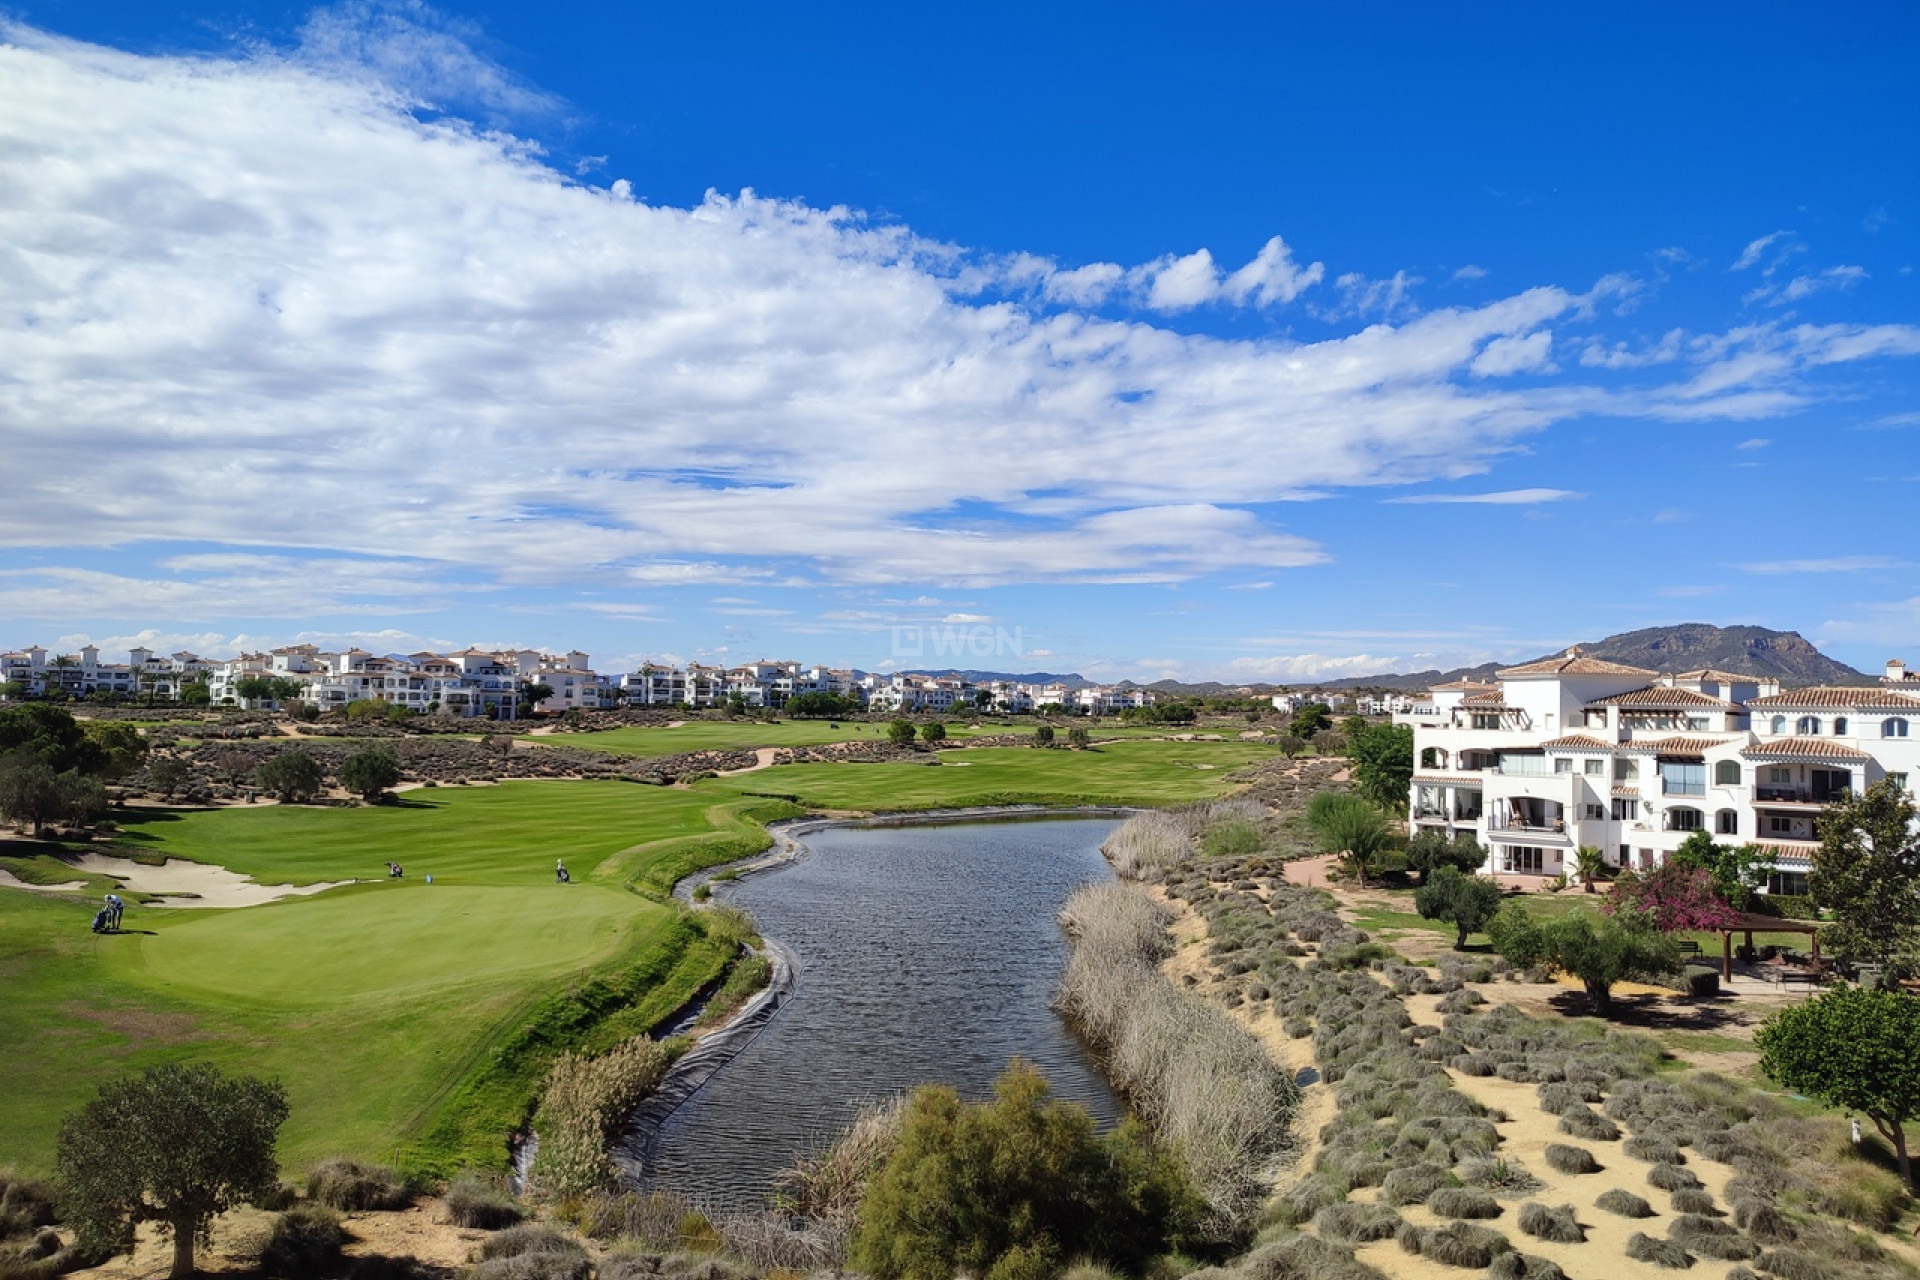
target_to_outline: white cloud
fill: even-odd
[[[1385,499],[1390,504],[1460,504],[1531,505],[1580,498],[1582,494],[1572,491],[1549,488],[1528,488],[1512,490],[1473,494],[1430,494],[1410,495]]]
[[[1499,377],[1517,373],[1552,370],[1550,355],[1552,339],[1550,332],[1541,331],[1530,334],[1494,339],[1470,365],[1471,372],[1477,377]]]
[[[1758,574],[1819,574],[1887,570],[1908,567],[1906,562],[1885,555],[1853,555],[1837,557],[1797,559],[1748,563],[1737,566],[1747,572]]]
[[[1792,236],[1791,232],[1783,230],[1774,232],[1751,241],[1742,252],[1732,266],[1732,271],[1743,271],[1755,265],[1772,245]]]
[[[1467,264],[1457,269],[1452,275],[1452,280],[1458,282],[1474,281],[1486,278],[1489,273],[1486,268],[1473,264]]]
[[[0,340],[8,473],[0,545],[122,547],[146,541],[292,549],[257,561],[181,562],[165,578],[72,569],[0,573],[0,616],[199,618],[345,612],[419,613],[498,584],[620,586],[1179,581],[1222,571],[1253,578],[1328,559],[1314,539],[1273,523],[1267,505],[1362,486],[1451,480],[1476,471],[1554,423],[1599,411],[1683,419],[1767,414],[1805,404],[1804,373],[1826,364],[1920,351],[1920,328],[1751,328],[1694,342],[1687,381],[1670,387],[1504,386],[1476,380],[1497,366],[1543,368],[1557,325],[1588,322],[1589,300],[1555,287],[1414,316],[1413,277],[1341,277],[1344,313],[1385,319],[1314,341],[1196,337],[1139,318],[1160,305],[1284,306],[1325,279],[1276,238],[1231,272],[1203,251],[1129,270],[1106,263],[1061,272],[1029,254],[990,259],[839,208],[716,193],[690,209],[646,205],[624,180],[589,188],[545,162],[536,144],[417,109],[420,102],[469,102],[476,112],[560,109],[463,46],[462,29],[405,7],[325,11],[296,54],[213,59],[132,56],[5,27],[0,124]],[[1110,301],[1135,310],[1118,320],[1081,310]]]
[[[986,624],[991,623],[995,620],[992,616],[966,613],[951,613],[944,616],[941,621],[947,624]]]
[[[1773,442],[1767,438],[1755,437],[1740,442],[1735,448],[1742,450],[1755,450],[1765,448]]]

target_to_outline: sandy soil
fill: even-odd
[[[261,884],[248,877],[220,867],[175,859],[155,867],[90,851],[73,862],[80,870],[117,879],[130,891],[175,898],[171,901],[147,904],[151,906],[195,908],[225,908],[258,905],[294,896],[307,896],[356,881],[321,882],[302,886]]]
[[[727,777],[752,773],[772,767],[780,749],[771,747],[762,747],[755,750],[756,762],[752,765],[743,767],[739,769],[718,771],[716,776]]]

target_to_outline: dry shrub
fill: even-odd
[[[1622,1132],[1614,1122],[1584,1106],[1560,1114],[1559,1128],[1561,1132],[1588,1141],[1613,1141],[1620,1138]]]
[[[561,1198],[580,1197],[615,1184],[618,1175],[607,1155],[608,1143],[636,1105],[656,1087],[670,1064],[670,1054],[663,1044],[638,1036],[595,1058],[564,1052],[551,1069],[534,1125],[541,1140],[529,1180],[542,1191]]]
[[[1466,1187],[1443,1187],[1434,1191],[1426,1200],[1426,1207],[1439,1217],[1461,1219],[1489,1219],[1498,1217],[1504,1210],[1493,1196],[1482,1190]]]
[[[1686,1214],[1676,1219],[1669,1230],[1669,1238],[1702,1257],[1727,1261],[1738,1261],[1752,1258],[1760,1253],[1759,1247],[1743,1236],[1732,1226],[1718,1219],[1696,1214]]]
[[[9,1169],[0,1171],[0,1240],[53,1224],[57,1220],[55,1192],[47,1183],[21,1177]]]
[[[1357,1260],[1349,1250],[1305,1234],[1293,1234],[1277,1242],[1257,1248],[1243,1258],[1234,1269],[1217,1272],[1222,1280],[1376,1280],[1388,1280],[1382,1272]],[[1191,1275],[1187,1280],[1197,1280],[1216,1273],[1208,1272]]]
[[[465,1280],[588,1280],[592,1269],[587,1254],[559,1251],[529,1253],[483,1261],[464,1272]]]
[[[1402,1250],[1445,1265],[1474,1269],[1488,1267],[1496,1255],[1510,1250],[1510,1244],[1500,1233],[1465,1222],[1455,1222],[1441,1228],[1421,1228],[1408,1223],[1397,1233],[1396,1239]]]
[[[1488,1280],[1568,1280],[1565,1272],[1555,1262],[1538,1256],[1509,1252],[1496,1256],[1488,1270]]]
[[[1302,1180],[1282,1195],[1273,1207],[1272,1216],[1277,1221],[1296,1226],[1311,1219],[1322,1209],[1341,1202],[1347,1194],[1346,1187],[1336,1184],[1326,1176],[1315,1174]]]
[[[333,1159],[316,1166],[308,1176],[307,1193],[310,1199],[334,1209],[345,1211],[393,1210],[405,1207],[412,1201],[412,1194],[397,1173],[385,1166],[369,1165],[346,1159]]]
[[[1797,1231],[1772,1202],[1761,1199],[1736,1199],[1734,1203],[1734,1220],[1736,1225],[1758,1241],[1769,1244],[1792,1243],[1797,1237]]]
[[[1685,1165],[1685,1157],[1677,1146],[1665,1139],[1636,1136],[1627,1139],[1623,1145],[1624,1152],[1632,1158],[1657,1164],[1661,1163],[1677,1165]]]
[[[1155,811],[1137,815],[1117,827],[1102,845],[1102,852],[1120,877],[1156,884],[1193,856],[1194,828],[1182,814]]]
[[[1807,1254],[1788,1249],[1775,1249],[1761,1255],[1755,1265],[1778,1280],[1829,1280],[1829,1273],[1816,1259]]]
[[[1382,1182],[1382,1201],[1394,1205],[1406,1205],[1424,1202],[1433,1192],[1441,1188],[1456,1185],[1458,1181],[1445,1169],[1430,1164],[1416,1164],[1393,1169]]]
[[[1359,1244],[1392,1238],[1402,1224],[1401,1216],[1388,1205],[1349,1203],[1331,1205],[1319,1211],[1311,1221],[1320,1238],[1343,1244]]]
[[[1686,1249],[1675,1243],[1636,1232],[1629,1238],[1625,1251],[1628,1257],[1668,1269],[1686,1269],[1694,1265],[1694,1258]]]
[[[405,1256],[369,1255],[353,1259],[347,1269],[347,1280],[438,1280],[439,1271],[415,1258]]]
[[[1702,1188],[1683,1188],[1672,1193],[1670,1197],[1670,1206],[1676,1213],[1719,1216],[1723,1216],[1716,1204],[1712,1195]]]
[[[1531,1202],[1521,1205],[1517,1225],[1522,1232],[1553,1243],[1570,1244],[1585,1243],[1587,1233],[1579,1224],[1572,1206],[1567,1205],[1551,1208],[1538,1202]]]
[[[1600,1195],[1596,1202],[1597,1207],[1624,1217],[1642,1219],[1656,1216],[1655,1211],[1646,1199],[1622,1189],[1610,1189]]]
[[[671,1252],[682,1246],[682,1226],[694,1213],[692,1202],[670,1191],[651,1191],[640,1193],[601,1193],[583,1198],[572,1218],[583,1233],[596,1240],[634,1239],[659,1253]]]
[[[1737,1157],[1759,1154],[1753,1147],[1733,1133],[1723,1130],[1714,1130],[1697,1134],[1692,1145],[1705,1158],[1727,1164]]]
[[[776,1205],[791,1214],[843,1225],[852,1224],[868,1183],[892,1151],[899,1135],[905,1104],[904,1095],[863,1105],[840,1136],[820,1154],[803,1158],[776,1176]]]
[[[1058,1280],[1124,1280],[1123,1276],[1090,1260],[1083,1259],[1070,1264],[1060,1276]]]
[[[1493,1157],[1467,1160],[1460,1165],[1459,1177],[1470,1186],[1485,1188],[1496,1193],[1513,1195],[1522,1194],[1543,1185],[1540,1180],[1515,1161],[1502,1157]]]
[[[1663,1163],[1652,1166],[1647,1175],[1647,1182],[1658,1189],[1670,1192],[1686,1189],[1699,1188],[1701,1184],[1697,1176],[1687,1169],[1682,1167]]]
[[[1546,1146],[1544,1157],[1551,1168],[1561,1173],[1571,1175],[1599,1173],[1602,1167],[1590,1151],[1580,1147],[1557,1143]]]
[[[727,1253],[757,1272],[780,1271],[799,1273],[839,1269],[846,1262],[849,1234],[847,1225],[815,1220],[795,1220],[774,1211],[764,1214],[723,1218],[716,1224]]]
[[[1833,1159],[1813,1198],[1813,1206],[1824,1215],[1842,1218],[1875,1231],[1889,1231],[1899,1220],[1908,1205],[1907,1189],[1896,1174],[1873,1166],[1849,1151]]]
[[[1072,940],[1071,956],[1056,1003],[1105,1058],[1109,1073],[1160,1137],[1181,1152],[1197,1185],[1230,1234],[1248,1222],[1265,1196],[1273,1174],[1292,1149],[1291,1120],[1298,1103],[1298,1088],[1251,1034],[1220,1009],[1181,994],[1156,968],[1169,949],[1164,913],[1142,895],[1120,884],[1095,884],[1075,892],[1061,915]]]
[[[523,1210],[507,1193],[475,1174],[463,1174],[452,1183],[446,1194],[446,1205],[450,1222],[460,1227],[493,1231],[516,1225],[524,1215]]]
[[[298,1205],[280,1217],[274,1225],[260,1254],[260,1267],[264,1274],[289,1280],[306,1280],[334,1269],[340,1261],[346,1236],[338,1214],[323,1204]]]

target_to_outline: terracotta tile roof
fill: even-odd
[[[1708,752],[1742,741],[1741,736],[1719,738],[1677,737],[1653,740],[1636,740],[1629,744],[1623,744],[1623,749],[1627,749],[1664,755],[1687,756],[1702,756]]]
[[[1655,685],[1591,701],[1584,705],[1589,708],[1603,708],[1608,706],[1732,710],[1736,707],[1734,703],[1690,690]]]
[[[1740,753],[1743,757],[1755,759],[1793,759],[1804,758],[1860,762],[1871,759],[1866,753],[1830,738],[1797,737],[1767,741],[1747,748]]]
[[[1756,847],[1766,856],[1777,864],[1802,866],[1811,864],[1811,848],[1792,846],[1770,842],[1755,842]]]
[[[1561,656],[1498,671],[1496,675],[1501,679],[1561,675],[1631,675],[1652,678],[1659,673],[1649,670],[1587,657],[1575,648]]]
[[[1581,734],[1570,734],[1541,743],[1543,749],[1600,752],[1612,752],[1619,744]]]
[[[1462,690],[1479,691],[1494,690],[1497,686],[1490,682],[1486,682],[1467,680],[1460,680],[1432,686],[1432,690]]]
[[[1611,794],[1616,797],[1629,798],[1639,798],[1640,793],[1637,785],[1622,785],[1616,784],[1611,789]]]
[[[1477,787],[1483,782],[1480,777],[1473,775],[1437,775],[1415,774],[1412,778],[1413,783],[1423,785],[1461,785],[1470,783]]]
[[[1770,678],[1747,674],[1735,673],[1709,668],[1695,670],[1676,674],[1673,678],[1677,680],[1688,680],[1748,683],[1758,683]]]
[[[1920,706],[1920,697],[1887,689],[1868,687],[1841,687],[1821,686],[1795,690],[1752,700],[1746,705],[1755,710],[1798,708],[1835,709],[1882,708],[1913,709]]]
[[[1461,703],[1462,707],[1470,707],[1484,709],[1504,709],[1506,705],[1501,694],[1497,690],[1483,693],[1471,695],[1463,699]]]

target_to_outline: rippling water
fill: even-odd
[[[989,1095],[992,1082],[1015,1054],[1040,1064],[1058,1096],[1084,1104],[1103,1124],[1117,1118],[1120,1106],[1079,1042],[1048,1006],[1067,956],[1056,913],[1075,887],[1111,876],[1097,848],[1117,822],[1110,818],[823,830],[805,837],[811,853],[792,865],[735,883],[721,896],[750,910],[765,935],[781,940],[796,955],[797,989],[765,1031],[668,1119],[643,1157],[648,1180],[720,1209],[757,1208],[776,1172],[838,1133],[861,1103],[935,1079],[974,1099]]]

